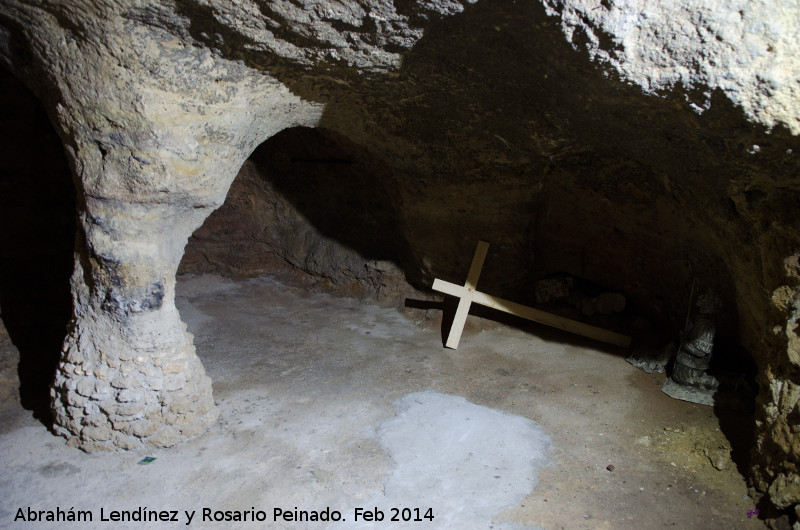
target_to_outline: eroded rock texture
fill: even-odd
[[[215,55],[158,27],[142,24],[139,19],[150,7],[120,3],[11,3],[3,7],[4,57],[8,65],[39,95],[59,130],[76,182],[78,194],[78,232],[72,281],[73,316],[53,388],[53,410],[57,430],[87,451],[134,447],[144,442],[167,446],[202,432],[217,416],[209,381],[174,305],[175,273],[188,237],[223,200],[230,182],[252,149],[270,135],[290,125],[313,123],[319,113],[313,105],[303,103],[272,77]]]
[[[182,270],[253,274],[284,265],[321,283],[388,291],[406,281],[423,290],[437,277],[460,281],[479,238],[493,243],[480,285],[488,292],[530,303],[536,279],[564,273],[624,294],[635,311],[677,335],[684,325],[693,283],[714,290],[723,300],[717,356],[725,360],[740,346],[755,362],[759,387],[750,478],[776,510],[791,513],[800,501],[800,389],[799,312],[800,101],[796,5],[788,1],[769,8],[751,2],[545,1],[265,1],[55,2],[10,0],[0,8],[0,57],[41,99],[61,137],[76,182],[79,226],[72,289],[75,309],[53,393],[57,428],[85,449],[128,448],[144,442],[166,445],[200,432],[216,415],[209,384],[174,306],[174,278],[186,240],[221,202],[238,171],[229,201],[195,236]]]
[[[741,107],[749,118],[771,127],[780,124],[800,135],[800,121],[797,83],[800,73],[797,57],[800,53],[800,44],[795,36],[800,18],[800,6],[792,2],[775,3],[764,0],[736,0],[721,2],[694,0],[666,3],[655,0],[543,0],[549,14],[559,15],[567,38],[576,46],[585,46],[595,60],[609,66],[623,78],[641,86],[646,92],[653,93],[680,84],[695,92],[686,96],[694,110],[700,113],[711,106],[711,92],[719,88],[732,101]]]

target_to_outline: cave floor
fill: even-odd
[[[236,281],[208,275],[179,278],[177,304],[213,384],[222,418],[208,433],[176,447],[109,454],[85,454],[69,447],[22,408],[13,393],[3,392],[0,431],[0,462],[4,475],[0,500],[0,528],[29,528],[31,523],[13,522],[18,508],[91,510],[94,522],[74,527],[150,528],[187,526],[186,510],[196,512],[190,528],[348,528],[350,523],[271,522],[274,508],[323,511],[327,506],[351,519],[355,506],[381,508],[387,518],[373,528],[609,528],[764,528],[763,523],[746,515],[754,506],[743,479],[729,455],[731,444],[723,433],[734,425],[748,425],[734,416],[720,420],[711,408],[673,400],[659,391],[665,376],[641,372],[624,361],[627,353],[531,325],[515,327],[471,315],[457,351],[442,347],[440,309],[411,309],[401,300],[394,304],[332,296],[287,286],[267,277]],[[509,450],[530,482],[518,496],[506,492],[501,471],[492,471],[454,499],[435,491],[440,478],[418,471],[419,488],[415,490],[414,476],[406,477],[411,493],[390,498],[388,490],[400,449],[387,450],[378,440],[377,427],[396,415],[396,402],[417,391],[441,399],[465,398],[478,409],[504,411],[502,418],[521,417],[534,421],[545,435],[535,440],[540,450],[549,438],[549,462],[541,468],[525,467],[533,454],[512,446]],[[113,510],[137,509],[180,510],[177,523],[99,523]],[[267,512],[267,523],[202,522],[202,509]],[[434,509],[435,519],[406,524],[389,522],[391,506]],[[496,490],[501,499],[480,516],[456,524],[448,512],[482,507],[482,501]],[[35,524],[36,528],[69,528],[70,524]],[[147,465],[136,465],[146,455],[156,459]],[[2,382],[11,381],[5,369]]]

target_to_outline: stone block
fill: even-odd
[[[183,396],[179,396],[172,399],[169,404],[169,410],[176,413],[181,414],[185,414],[190,411],[193,405],[193,401],[187,397]]]
[[[144,410],[145,406],[144,400],[137,401],[120,403],[117,408],[116,414],[120,416],[135,416],[140,414]]]
[[[83,440],[92,441],[106,441],[111,439],[112,435],[112,431],[110,425],[106,425],[101,427],[86,426],[80,431],[80,435]]]
[[[143,413],[143,417],[155,419],[161,417],[163,408],[159,401],[150,401],[151,397],[148,393],[147,399],[145,401],[145,408]]]
[[[770,500],[779,508],[783,509],[800,502],[800,476],[793,474],[779,474],[769,487]]]
[[[164,386],[163,378],[160,374],[157,376],[150,376],[145,378],[145,384],[154,390],[158,391],[162,390]]]
[[[124,433],[141,438],[145,438],[152,435],[160,426],[157,421],[143,419],[132,422],[121,431]]]
[[[67,402],[74,407],[84,408],[87,399],[80,395],[74,390],[69,390],[67,393]]]
[[[555,277],[553,278],[547,278],[536,282],[534,287],[536,300],[537,303],[545,303],[554,300],[569,297],[573,286],[573,278],[569,277]]]
[[[214,405],[202,418],[203,423],[208,427],[212,425],[219,419],[220,413],[220,409]]]
[[[153,364],[148,362],[143,364],[139,368],[139,372],[148,378],[155,376],[161,376],[161,370],[156,368]]]
[[[99,452],[108,452],[115,451],[116,447],[111,443],[107,441],[81,441],[76,444],[80,449],[86,452],[92,453]]]
[[[196,385],[192,379],[188,379],[181,387],[176,389],[169,392],[169,397],[170,401],[180,397],[184,397],[188,398],[192,400],[196,399],[197,392],[196,391]]]
[[[117,401],[121,403],[127,403],[139,401],[143,399],[144,395],[143,390],[136,388],[125,388],[119,392],[117,396]]]
[[[107,380],[99,379],[95,381],[95,392],[100,393],[104,393],[110,391],[112,387]]]
[[[165,374],[175,374],[182,373],[186,371],[188,366],[186,360],[171,360],[162,364],[162,372]]]
[[[109,415],[115,414],[118,406],[116,399],[112,398],[107,398],[99,404],[100,409],[105,413]]]
[[[128,377],[132,372],[136,371],[136,365],[132,362],[123,362],[119,369],[120,374],[124,377]]]
[[[138,372],[134,372],[126,376],[122,376],[121,374],[111,380],[111,386],[118,389],[139,387],[142,383],[142,378]]]
[[[107,398],[111,397],[112,389],[108,382],[100,379],[95,380],[95,393],[89,397],[94,401],[99,402],[105,401]]]
[[[171,392],[176,391],[183,388],[186,383],[186,378],[184,374],[180,373],[165,375],[164,382],[164,390]]]
[[[193,410],[196,414],[201,415],[205,414],[214,407],[214,404],[212,394],[207,393],[200,397],[196,402]]]
[[[177,414],[175,419],[174,424],[182,430],[185,427],[193,423],[197,419],[196,415],[192,414]]]
[[[111,371],[107,365],[102,365],[97,367],[94,372],[96,377],[101,381],[106,382],[108,381],[111,374]]]
[[[112,439],[114,446],[120,449],[125,450],[129,450],[134,449],[141,446],[141,442],[138,438],[131,436],[118,432],[114,432]]]
[[[83,418],[84,416],[83,407],[77,407],[69,405],[66,408],[67,414],[69,417],[76,418]]]
[[[168,426],[163,426],[146,440],[150,444],[159,447],[169,447],[177,444],[181,442],[183,438],[181,437],[180,432],[176,427]]]
[[[71,434],[69,430],[62,426],[58,423],[53,424],[53,430],[56,435],[61,436],[66,438],[70,438]]]
[[[770,404],[764,408],[766,418],[770,423],[774,423],[777,418],[779,414],[779,410],[777,406]]]
[[[83,355],[80,354],[77,348],[72,347],[68,347],[67,350],[66,355],[64,358],[64,363],[76,364],[80,364],[83,360]]]
[[[207,426],[203,422],[196,418],[190,422],[186,422],[186,425],[181,426],[181,433],[184,437],[189,438],[200,435],[206,430]]]
[[[800,385],[797,385],[792,382],[787,380],[781,389],[780,394],[779,406],[781,414],[788,414],[793,410],[800,399]]]
[[[55,423],[57,425],[63,424],[67,421],[68,417],[66,409],[63,407],[54,407],[53,411]]]
[[[114,415],[109,417],[112,427],[116,431],[123,431],[127,432],[126,429],[131,425],[132,421],[130,417],[126,417]]]
[[[84,417],[84,423],[89,427],[104,427],[109,425],[108,416],[101,414],[92,414]]]
[[[68,417],[67,421],[63,425],[66,429],[75,434],[80,433],[83,426],[83,416],[77,417],[72,417]]]
[[[769,385],[769,389],[771,394],[771,398],[772,403],[779,403],[782,389],[785,381],[775,378],[770,378]]]

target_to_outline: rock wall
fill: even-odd
[[[417,288],[427,288],[434,277],[462,278],[478,238],[493,242],[481,287],[525,302],[536,279],[563,272],[624,293],[637,310],[676,332],[682,328],[693,281],[716,290],[724,300],[725,335],[745,348],[757,366],[759,384],[751,478],[768,503],[788,515],[800,501],[798,409],[798,276],[800,173],[797,7],[788,0],[770,8],[747,2],[551,1],[542,2],[425,0],[420,2],[238,0],[63,2],[9,0],[0,7],[0,60],[40,98],[62,140],[77,187],[78,233],[72,282],[73,316],[54,387],[53,406],[58,431],[86,450],[171,444],[200,432],[216,415],[209,383],[174,306],[174,277],[187,239],[219,205],[241,167],[246,177],[231,196],[229,214],[240,217],[257,242],[245,255],[258,269],[280,261],[332,284],[397,284],[401,275]],[[184,270],[220,270],[237,262],[208,226],[197,233]],[[256,145],[296,125],[323,129],[286,132],[245,165]],[[313,145],[293,160],[280,155],[299,141]],[[316,172],[318,195],[303,192]]]
[[[593,59],[617,73],[622,79],[639,85],[647,93],[663,93],[680,84],[688,91],[687,101],[696,112],[701,113],[711,107],[711,93],[718,88],[750,118],[771,128],[777,125],[785,126],[794,134],[800,134],[800,105],[797,82],[800,77],[800,44],[795,37],[800,27],[800,7],[797,3],[741,0],[710,2],[695,0],[665,3],[654,0],[543,0],[549,15],[559,15],[566,38],[577,47],[585,47]]]
[[[362,147],[331,131],[318,128],[297,127],[284,130],[261,145],[243,166],[229,191],[225,202],[191,237],[178,273],[215,273],[236,276],[251,276],[265,273],[282,276],[285,280],[318,289],[357,296],[389,296],[408,289],[400,263],[406,263],[411,252],[404,245],[397,221],[399,204],[392,174],[385,165]]]

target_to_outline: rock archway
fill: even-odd
[[[40,98],[57,128],[77,184],[77,235],[72,279],[73,315],[52,392],[55,429],[84,450],[128,449],[144,443],[167,446],[202,432],[217,416],[210,385],[174,305],[175,274],[187,238],[220,203],[243,160],[265,138],[289,125],[314,124],[320,110],[289,93],[273,78],[184,43],[162,30],[140,24],[123,5],[87,6],[86,11],[50,11],[47,6],[16,5],[3,16],[13,36],[5,56],[14,70]],[[92,20],[105,20],[105,31],[92,31]],[[38,24],[26,25],[22,20],[36,20]]]
[[[231,187],[225,201],[190,238],[179,273],[214,273],[237,277],[271,274],[318,289],[362,296],[385,296],[403,289],[407,282],[405,275],[414,273],[413,254],[405,238],[402,197],[396,176],[385,162],[363,147],[334,131],[321,128],[293,127],[276,134],[259,146],[243,165]]]

